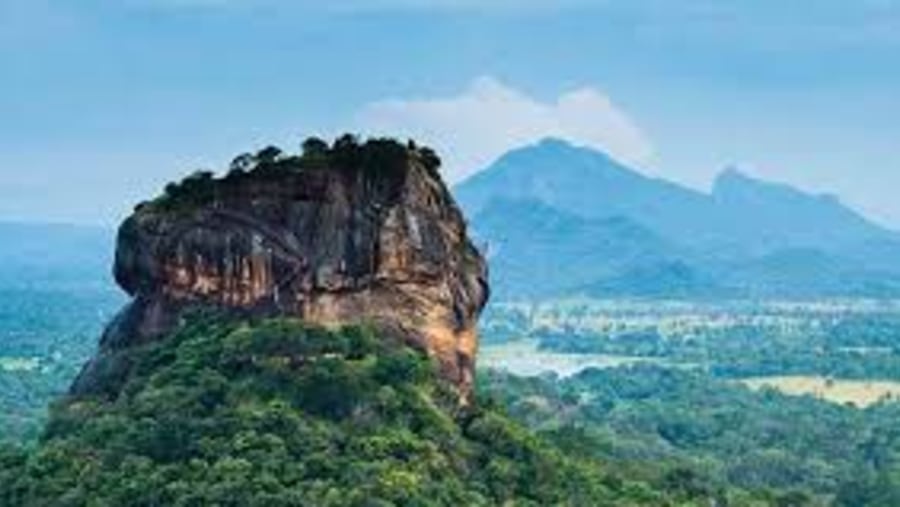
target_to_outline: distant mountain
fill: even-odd
[[[834,196],[810,194],[789,186],[757,180],[730,168],[718,176],[711,193],[702,193],[667,181],[648,177],[600,152],[551,138],[507,153],[486,169],[455,187],[455,193],[480,237],[495,248],[492,269],[502,295],[521,296],[583,290],[593,293],[645,295],[739,293],[749,295],[900,295],[900,234],[884,229],[845,206]],[[637,235],[609,226],[609,219],[628,225]]]
[[[738,293],[751,296],[812,297],[819,296],[895,297],[900,296],[900,277],[896,272],[879,270],[866,264],[833,256],[812,248],[797,248],[780,250],[752,260],[721,268],[717,278],[724,284],[734,288]]]
[[[632,266],[616,274],[577,288],[572,292],[598,298],[621,297],[680,298],[728,296],[737,293],[736,289],[721,285],[713,277],[684,261],[671,261]]]
[[[603,219],[616,216],[627,217],[670,238],[707,234],[709,227],[702,224],[716,218],[710,214],[711,199],[705,194],[662,180],[646,177],[598,151],[574,146],[558,139],[547,139],[537,144],[512,151],[504,155],[484,171],[478,173],[455,188],[455,195],[470,217],[476,216],[490,201],[500,198],[519,200],[533,199],[560,210],[586,218]]]
[[[739,244],[749,247],[756,253],[766,254],[779,249],[800,248],[814,248],[827,252],[837,253],[872,242],[900,240],[897,234],[883,229],[841,204],[834,195],[812,195],[786,185],[764,182],[749,177],[733,169],[727,169],[716,179],[711,196],[715,209],[720,216],[727,217],[729,228],[718,233],[722,235],[731,234]]]
[[[602,219],[583,218],[554,208],[534,199],[516,200],[499,199],[490,202],[474,217],[477,227],[476,236],[489,241],[489,256],[494,290],[501,294],[528,296],[559,293],[590,280],[613,277],[624,271],[640,266],[652,265],[678,257],[678,248],[668,243],[648,229],[624,217],[613,217]]]

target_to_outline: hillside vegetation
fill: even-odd
[[[111,318],[124,299],[112,284],[109,267],[114,233],[104,228],[50,224],[0,223],[0,441],[22,441],[36,438],[44,421],[48,402],[63,393],[84,362],[90,357],[105,321]]]
[[[684,471],[696,487],[713,488],[719,485],[756,490],[769,489],[824,504],[852,507],[900,505],[900,407],[895,394],[900,386],[900,350],[897,302],[876,301],[748,302],[619,301],[589,302],[581,300],[530,305],[495,305],[483,318],[482,377],[478,385],[499,398],[512,417],[568,448],[622,467],[673,466]]]
[[[423,355],[358,327],[331,332],[289,320],[269,320],[255,323],[227,321],[211,316],[192,322],[165,340],[141,349],[134,357],[137,372],[117,399],[62,400],[54,409],[44,434],[34,449],[5,448],[0,459],[0,505],[336,505],[708,505],[711,492],[655,486],[626,480],[590,459],[571,458],[492,409],[460,409],[453,395],[433,377],[431,364]]]
[[[391,138],[368,139],[362,142],[355,135],[345,134],[336,139],[330,145],[323,140],[315,137],[308,138],[301,144],[302,152],[298,154],[288,153],[275,146],[268,146],[254,153],[242,153],[232,160],[226,175],[220,177],[210,170],[197,170],[180,181],[167,184],[162,195],[153,200],[139,204],[138,209],[149,207],[154,210],[188,212],[225,197],[246,192],[247,183],[280,182],[284,184],[283,178],[292,174],[319,172],[334,172],[346,178],[363,178],[368,187],[383,186],[390,187],[404,178],[410,157],[414,157],[429,171],[435,174],[440,163],[439,158],[431,148],[417,146],[412,141],[405,145]]]

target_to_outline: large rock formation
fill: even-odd
[[[129,373],[128,350],[161,337],[178,325],[192,307],[209,305],[239,314],[296,316],[326,326],[369,322],[425,351],[437,360],[443,377],[458,386],[464,398],[470,393],[477,345],[476,320],[488,297],[485,261],[468,238],[463,217],[437,172],[438,160],[431,151],[384,140],[370,141],[362,146],[346,136],[330,147],[317,140],[307,141],[303,157],[286,157],[273,148],[237,158],[228,176],[219,180],[203,172],[167,188],[166,196],[138,206],[119,231],[114,272],[119,285],[133,298],[103,333],[98,354],[85,367],[72,386],[72,394],[115,393]]]

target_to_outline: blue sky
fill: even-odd
[[[0,0],[0,219],[114,223],[137,201],[158,191],[166,181],[202,166],[221,167],[235,154],[272,142],[292,150],[304,135],[349,130],[422,136],[445,152],[451,181],[472,173],[501,151],[543,135],[558,135],[605,149],[650,173],[704,189],[724,166],[738,164],[750,174],[840,196],[844,201],[889,226],[900,229],[900,3],[890,0],[725,1],[451,0],[338,0],[325,3],[270,0]]]

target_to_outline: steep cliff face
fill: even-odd
[[[465,397],[471,390],[477,345],[476,320],[488,297],[485,261],[467,236],[464,218],[437,173],[437,159],[430,151],[383,140],[359,145],[345,138],[343,144],[295,157],[260,153],[260,157],[244,157],[227,177],[218,180],[202,173],[166,190],[168,195],[140,206],[120,227],[114,271],[118,283],[133,299],[104,332],[97,356],[87,364],[71,388],[74,395],[116,392],[128,375],[128,349],[163,336],[179,324],[191,307],[212,306],[236,313],[257,316],[288,315],[326,326],[369,323],[435,356],[444,378],[457,385]]]

